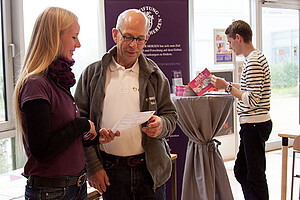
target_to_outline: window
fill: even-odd
[[[262,38],[263,50],[269,62],[271,74],[271,116],[273,123],[273,129],[268,142],[282,140],[278,137],[278,133],[283,133],[286,131],[298,130],[299,120],[299,43],[299,10],[276,8],[262,7]],[[273,24],[275,20],[277,24]]]
[[[79,36],[81,44],[81,48],[77,49],[73,57],[76,62],[73,67],[73,71],[77,80],[85,67],[101,58],[105,51],[104,18],[104,1],[91,0],[87,3],[80,0],[42,0],[44,1],[36,0],[16,1],[2,0],[0,12],[0,17],[3,22],[0,28],[0,40],[2,47],[0,50],[0,135],[0,174],[13,170],[17,168],[23,167],[26,159],[24,152],[20,152],[21,144],[15,144],[15,132],[14,123],[11,110],[12,106],[12,95],[14,87],[13,77],[17,78],[20,67],[29,42],[35,21],[39,14],[46,8],[50,6],[55,6],[65,8],[73,12],[77,15],[81,28]],[[13,23],[11,23],[10,15],[13,17]],[[74,92],[76,86],[74,86],[71,91]],[[12,16],[10,10],[15,14]],[[15,57],[12,56],[15,51]]]
[[[5,100],[6,95],[5,84],[4,79],[5,81],[4,68],[4,57],[3,48],[1,48],[0,51],[0,57],[2,61],[0,64],[0,122],[7,121],[6,108],[6,98]],[[0,27],[0,35],[1,41],[0,43],[3,44],[3,27]],[[2,12],[0,15],[0,19],[2,22]]]
[[[35,21],[38,16],[45,8],[54,6],[61,7],[67,9],[71,11],[76,15],[77,15],[80,26],[79,38],[81,45],[74,53],[73,59],[75,60],[75,64],[72,68],[77,81],[78,80],[83,70],[90,64],[100,59],[105,51],[105,38],[104,31],[100,30],[99,27],[104,27],[101,20],[104,15],[104,11],[101,10],[102,4],[97,0],[89,0],[88,3],[81,0],[46,0],[42,1],[38,0],[27,0],[23,1],[24,13],[24,28],[25,50],[27,50],[27,48]],[[73,86],[71,90],[74,92],[77,86]]]
[[[191,6],[192,10],[194,8],[192,17],[190,18],[194,18],[194,21],[192,25],[191,42],[193,46],[191,50],[191,67],[190,71],[191,75],[191,80],[195,77],[197,71],[202,71],[206,67],[213,70],[233,69],[235,67],[232,65],[226,65],[222,64],[216,65],[214,63],[214,40],[213,33],[214,29],[225,29],[231,24],[233,20],[237,20],[241,19],[249,23],[250,14],[249,0],[233,0],[225,1],[221,0],[201,1],[194,0],[193,2],[194,6]]]
[[[14,46],[12,42],[11,32],[10,5],[11,2],[8,0],[2,0],[0,4],[0,19],[2,23],[0,25],[0,42],[1,46],[0,51],[0,174],[13,170],[15,167],[15,154],[13,146],[14,146],[14,136],[15,136],[13,115],[12,114],[12,103],[13,81],[13,61],[14,51]]]

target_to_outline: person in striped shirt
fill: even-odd
[[[265,147],[265,143],[268,139],[272,129],[272,123],[269,111],[270,111],[271,84],[270,79],[270,69],[266,58],[260,50],[254,48],[252,41],[252,31],[250,25],[240,19],[232,23],[225,31],[229,44],[229,48],[233,50],[238,55],[243,55],[245,59],[243,66],[240,83],[231,83],[221,78],[213,76],[211,80],[213,85],[218,89],[222,89],[238,98],[238,102],[237,109],[241,128],[240,131],[240,142],[239,151],[235,162],[234,169],[235,177],[241,185],[245,199],[248,200],[262,200],[269,199],[268,188],[265,172],[266,168]]]

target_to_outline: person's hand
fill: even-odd
[[[90,120],[88,120],[90,124],[90,128],[89,132],[84,135],[83,138],[85,140],[93,140],[97,135],[97,133],[95,129],[94,123]]]
[[[108,186],[110,185],[108,176],[107,175],[105,170],[103,169],[100,170],[91,176],[88,177],[88,181],[89,185],[95,188],[101,193],[105,192],[106,190],[106,186]]]
[[[154,115],[148,120],[148,124],[147,127],[143,127],[142,130],[144,132],[150,137],[153,137],[154,138],[161,134],[162,128],[162,119],[159,117],[155,115]]]
[[[217,77],[213,75],[212,77],[211,75],[211,81],[212,85],[216,87],[218,89],[225,89],[226,85],[230,84],[226,82],[225,79]]]
[[[99,130],[99,142],[103,144],[104,143],[108,143],[112,141],[116,136],[118,137],[120,136],[120,132],[118,131],[117,130],[114,134],[111,129],[107,129],[103,128]]]

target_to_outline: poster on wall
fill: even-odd
[[[118,15],[125,10],[133,8],[138,9],[145,13],[150,21],[150,26],[149,33],[150,37],[143,50],[143,53],[149,58],[155,61],[155,62],[164,73],[168,79],[171,87],[172,85],[172,72],[177,71],[181,71],[182,75],[183,83],[186,84],[189,82],[189,58],[188,17],[188,0],[126,0],[121,1],[119,0],[105,0],[105,16],[106,38],[107,50],[114,46],[115,44],[112,38],[112,28],[115,27]]]
[[[214,29],[214,58],[215,64],[232,64],[233,62],[233,53],[231,49],[229,49],[229,46],[226,35],[225,34],[225,29]]]

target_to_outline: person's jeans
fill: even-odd
[[[110,185],[106,187],[107,191],[102,194],[104,200],[162,200],[166,200],[165,188],[165,184],[158,188],[154,192],[153,187],[153,182],[152,178],[147,169],[145,163],[137,165],[133,167],[130,167],[125,164],[121,164],[107,163],[106,164],[104,160],[104,168],[109,178]]]
[[[269,199],[268,188],[265,172],[266,168],[265,147],[265,143],[268,139],[272,129],[272,121],[271,120],[261,123],[253,123],[241,124],[240,137],[240,142],[239,151],[235,162],[234,171],[235,176],[238,182],[241,184],[245,200],[265,200]]]
[[[42,187],[34,187],[26,185],[25,194],[25,199],[28,200],[41,200],[41,199],[45,200],[49,199],[62,200],[88,200],[87,195],[87,185],[86,183],[81,186],[77,188],[77,185],[69,186],[61,188],[56,188],[50,187],[52,188]]]

